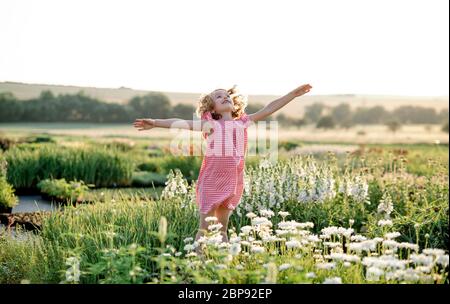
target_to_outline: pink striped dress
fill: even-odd
[[[244,180],[245,158],[248,141],[247,129],[251,122],[247,114],[243,113],[240,117],[231,121],[226,121],[221,119],[217,120],[213,119],[210,112],[205,112],[201,118],[211,121],[213,125],[213,130],[209,137],[207,133],[203,132],[203,136],[207,141],[206,153],[203,158],[196,187],[196,201],[202,214],[206,214],[213,210],[218,206],[221,205],[229,209],[234,210],[240,201],[244,187]]]

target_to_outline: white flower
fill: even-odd
[[[390,217],[389,216],[393,210],[393,205],[391,195],[390,197],[389,193],[385,192],[386,193],[383,193],[382,199],[381,199],[377,209],[377,212],[382,214],[384,213],[386,217]]]
[[[274,212],[270,210],[266,209],[262,209],[264,210],[260,210],[260,212],[259,212],[261,216],[269,218],[273,216],[274,214]]]
[[[281,264],[279,267],[279,271],[282,271],[287,269],[291,267],[291,264],[287,263],[283,263],[285,264]]]
[[[208,230],[213,231],[215,232],[220,230],[223,226],[221,223],[216,223],[218,224],[213,224],[208,226]]]
[[[390,220],[379,220],[377,224],[379,224],[377,225],[382,227],[386,226],[392,226],[393,224],[394,223]]]
[[[447,253],[446,255],[442,255],[438,256],[435,262],[440,265],[445,268],[446,267],[449,265],[449,256]]]
[[[381,276],[384,274],[384,271],[376,267],[372,267],[374,266],[367,268],[366,273],[366,279],[369,281],[379,281]]]
[[[445,254],[445,251],[441,249],[429,248],[425,248],[427,249],[423,249],[422,253],[427,254],[425,255],[429,255],[440,256]]]
[[[428,255],[422,254],[411,254],[410,257],[411,261],[418,265],[430,266],[433,262],[433,257]]]
[[[290,249],[291,248],[299,248],[301,245],[299,241],[295,240],[291,240],[286,242],[286,247]]]
[[[281,217],[285,218],[286,216],[290,215],[290,213],[285,211],[279,211],[278,213]]]
[[[198,255],[194,252],[191,252],[185,255],[187,257],[194,257]]]
[[[313,279],[311,278],[316,278],[317,277],[315,273],[313,272],[309,272],[306,274],[306,278]]]
[[[400,242],[402,243],[398,243],[398,248],[403,248],[412,250],[417,252],[419,250],[419,246],[416,244],[405,242]]]
[[[350,237],[351,242],[352,241],[359,242],[367,240],[367,238],[361,235],[354,235]]]
[[[189,252],[195,249],[194,245],[190,244],[186,244],[184,247],[184,250],[188,252]]]
[[[265,217],[256,217],[251,220],[253,226],[259,225],[263,225],[272,226],[272,222],[270,221]]]
[[[244,226],[242,227],[241,228],[241,232],[245,234],[246,235],[250,233],[253,228],[254,227],[248,226]]]
[[[398,232],[390,232],[392,233],[386,233],[385,236],[387,239],[393,239],[399,237],[401,234]]]
[[[251,219],[257,216],[256,214],[252,212],[248,212],[246,215],[246,217],[250,218]]]
[[[233,256],[237,256],[241,251],[241,244],[239,243],[232,243],[229,250],[231,255]]]
[[[188,237],[184,239],[184,243],[192,242],[193,240],[193,238],[192,237]]]
[[[324,284],[342,284],[342,279],[339,277],[333,277],[331,278],[326,278],[323,283]]]
[[[205,220],[207,222],[214,222],[218,220],[217,217],[213,216],[208,216],[210,217],[206,217]]]
[[[327,263],[318,263],[316,264],[316,268],[321,269],[330,270],[335,268],[336,264],[333,262],[329,262]]]
[[[258,246],[251,246],[251,252],[258,253],[263,253],[265,251],[264,247]]]

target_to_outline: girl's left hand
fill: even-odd
[[[303,95],[309,92],[312,87],[310,84],[306,84],[297,88],[290,92],[296,97],[298,97]]]

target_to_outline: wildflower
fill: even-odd
[[[264,247],[258,246],[251,246],[251,252],[258,253],[263,253],[265,251]]]
[[[220,230],[223,226],[221,223],[216,223],[218,224],[213,224],[208,226],[208,230],[213,231],[215,232]]]
[[[250,226],[244,226],[242,227],[241,228],[241,232],[245,234],[246,235],[250,233],[250,231],[254,228]]]
[[[80,264],[78,257],[70,257],[66,259],[66,265],[70,266],[66,271],[65,275],[66,279],[66,282],[69,282],[78,283],[81,273],[79,268]]]
[[[381,199],[377,209],[377,212],[381,214],[384,214],[386,218],[390,218],[389,217],[393,210],[393,205],[391,195],[390,197],[389,193],[385,192],[386,193],[383,193],[382,199]]]
[[[359,242],[367,240],[367,238],[361,235],[354,235],[350,237],[351,242],[352,241]]]
[[[388,239],[393,239],[399,237],[401,234],[398,232],[393,232],[385,234],[385,237]]]
[[[266,263],[267,272],[266,279],[265,277],[265,282],[269,284],[275,284],[277,281],[277,272],[278,274],[277,268],[275,263],[271,262],[267,264]]]
[[[241,251],[241,244],[239,243],[232,243],[232,245],[231,245],[229,250],[231,255],[233,256],[237,256]]]
[[[436,264],[440,265],[445,268],[449,265],[449,255],[447,254],[445,255],[439,255],[436,259]]]
[[[278,271],[282,271],[287,269],[291,267],[291,264],[287,263],[283,263],[285,264],[281,264],[278,269],[280,270]]]
[[[184,243],[188,243],[193,241],[193,238],[192,237],[188,237],[184,239]]]
[[[398,243],[396,241],[392,240],[385,240],[382,242],[383,246],[383,247],[391,249],[396,249],[398,245]]]
[[[419,250],[419,246],[416,244],[405,242],[400,242],[402,243],[398,243],[398,248],[403,248],[412,250],[416,252]]]
[[[306,274],[306,278],[312,279],[317,277],[315,273],[313,272],[309,272]]]
[[[390,220],[379,220],[377,224],[379,224],[377,225],[382,227],[386,226],[392,226],[393,224],[394,223]]]
[[[290,249],[291,248],[299,248],[301,246],[299,241],[295,240],[291,240],[286,242],[286,247]]]
[[[431,256],[423,254],[411,254],[410,257],[411,261],[416,264],[419,265],[429,266],[430,265],[433,263],[433,259]]]
[[[428,255],[440,256],[445,254],[445,251],[441,249],[429,248],[425,248],[427,249],[423,249],[422,253]]]
[[[259,225],[263,225],[272,226],[272,222],[267,219],[266,217],[256,217],[251,220],[253,226]]]
[[[290,213],[285,211],[279,211],[278,213],[283,219],[284,221],[284,218],[288,216],[289,214],[290,216]]]
[[[334,269],[336,265],[334,262],[329,262],[327,263],[318,263],[316,264],[316,268],[320,269],[329,270]]]
[[[218,220],[217,217],[213,216],[208,216],[210,217],[206,217],[205,220],[207,222],[214,222]]]
[[[339,277],[333,277],[331,278],[326,278],[323,283],[324,284],[342,284],[342,279]]]
[[[186,244],[184,247],[184,250],[188,252],[189,252],[195,249],[194,245],[190,244]]]
[[[381,276],[384,274],[384,271],[379,268],[373,266],[366,269],[366,279],[369,281],[379,281]]]
[[[256,214],[252,212],[248,212],[246,215],[246,217],[250,218],[251,219],[255,217],[257,217],[257,215]]]
[[[260,214],[261,216],[269,218],[273,216],[274,214],[274,212],[270,210],[266,209],[262,209],[264,210],[260,210]]]

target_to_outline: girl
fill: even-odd
[[[262,120],[283,107],[295,98],[309,92],[313,86],[306,84],[293,90],[287,94],[271,102],[262,109],[248,116],[245,112],[246,103],[242,95],[237,94],[236,88],[226,89],[217,89],[208,94],[201,96],[196,112],[201,118],[200,123],[196,123],[192,120],[170,119],[136,119],[134,125],[140,131],[156,127],[169,128],[175,123],[177,128],[189,129],[203,132],[203,136],[207,141],[207,150],[202,162],[196,187],[196,196],[200,214],[200,226],[195,239],[196,241],[207,231],[210,219],[215,217],[221,225],[220,231],[224,242],[228,242],[227,234],[229,217],[240,201],[243,191],[243,176],[245,165],[245,157],[247,149],[247,129],[250,123]]]

